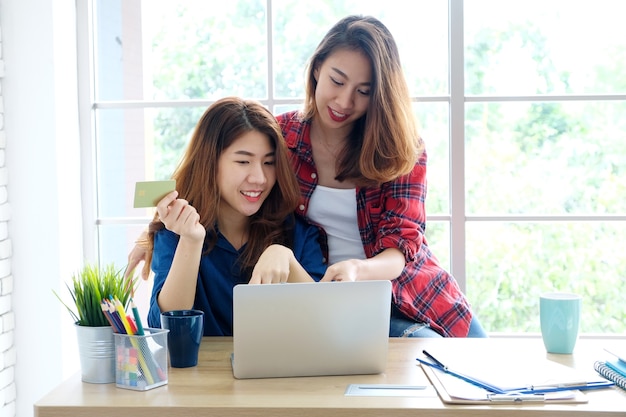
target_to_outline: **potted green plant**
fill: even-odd
[[[110,383],[115,381],[115,351],[113,333],[113,329],[102,309],[102,303],[103,299],[117,298],[125,308],[128,304],[134,289],[135,280],[124,278],[125,270],[116,268],[113,263],[102,266],[88,263],[72,276],[72,282],[66,284],[74,305],[72,309],[55,291],[57,297],[67,309],[75,322],[80,357],[82,378],[83,382],[100,383]]]

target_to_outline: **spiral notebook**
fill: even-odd
[[[618,359],[610,359],[605,361],[596,361],[594,364],[594,369],[601,375],[605,378],[615,383],[619,387],[626,390],[626,363]]]

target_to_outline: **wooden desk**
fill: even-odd
[[[589,402],[585,404],[561,404],[474,406],[444,405],[436,395],[427,398],[409,397],[378,397],[344,396],[348,384],[385,384],[430,385],[429,381],[415,360],[422,350],[459,352],[478,351],[533,360],[553,360],[577,369],[588,370],[596,359],[604,359],[606,355],[603,350],[606,340],[579,339],[574,355],[546,355],[541,339],[504,339],[500,338],[480,339],[390,339],[388,365],[385,374],[373,375],[239,380],[233,379],[229,356],[232,350],[232,338],[203,338],[198,367],[182,369],[169,368],[169,384],[143,392],[117,388],[112,384],[96,384],[82,383],[78,373],[54,389],[34,405],[34,416],[39,417],[67,417],[82,416],[97,417],[128,416],[132,417],[193,416],[261,416],[284,417],[309,416],[365,417],[374,416],[382,417],[427,415],[432,416],[611,416],[626,416],[626,392],[616,387],[587,392]]]

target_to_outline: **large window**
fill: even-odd
[[[79,5],[79,31],[85,227],[85,252],[92,258],[124,265],[136,238],[150,220],[153,211],[132,208],[134,185],[137,181],[169,178],[200,115],[213,100],[231,94],[260,100],[276,114],[301,106],[306,62],[319,40],[336,21],[348,14],[370,14],[382,20],[396,37],[428,155],[427,238],[439,260],[453,273],[469,297],[484,327],[491,332],[539,332],[538,297],[543,291],[560,290],[580,293],[584,298],[582,332],[624,333],[626,308],[619,290],[626,279],[626,253],[620,243],[626,233],[626,117],[626,45],[621,18],[626,12],[626,4],[620,0],[503,2],[496,0],[405,1],[265,0],[80,0]],[[147,299],[150,283],[141,283]]]

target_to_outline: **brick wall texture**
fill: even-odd
[[[5,153],[7,140],[4,125],[4,103],[2,90],[5,70],[5,64],[2,52],[2,32],[0,27],[0,417],[14,417],[16,410],[16,392],[14,372],[16,355],[14,343],[14,326],[15,320],[12,308],[13,279],[11,266],[12,250],[11,241],[8,232],[8,225],[11,215],[9,202],[7,196],[8,179]]]

